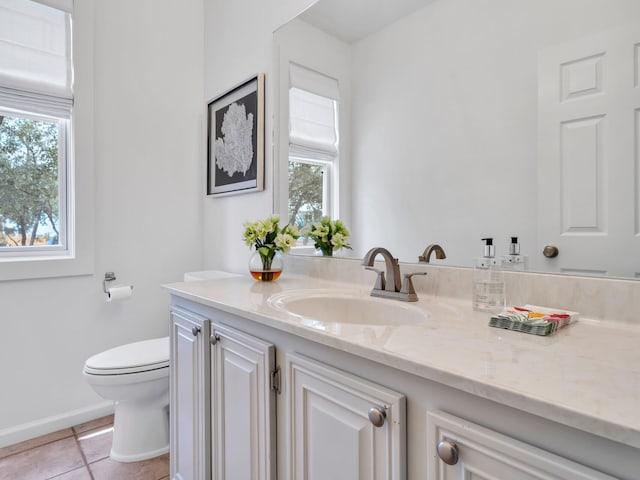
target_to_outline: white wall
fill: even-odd
[[[117,344],[168,335],[168,298],[159,285],[181,279],[183,272],[202,268],[201,197],[205,191],[200,174],[204,148],[202,138],[204,116],[203,73],[203,0],[172,1],[168,0],[82,0],[82,12],[94,6],[94,25],[86,25],[87,17],[76,18],[76,29],[93,31],[94,51],[89,53],[94,63],[94,158],[78,158],[78,162],[94,162],[95,182],[95,271],[93,276],[0,282],[0,445],[11,443],[55,426],[62,428],[67,423],[92,414],[92,409],[105,404],[87,385],[81,374],[84,361],[91,355]],[[105,271],[115,271],[119,281],[134,284],[134,296],[129,300],[107,304],[101,287]]]
[[[273,124],[272,65],[272,32],[311,4],[314,0],[233,0],[205,0],[205,96],[210,100],[259,72],[265,72],[266,96],[265,191],[219,198],[205,198],[203,202],[204,220],[204,260],[207,268],[219,268],[230,271],[246,273],[250,251],[242,240],[243,223],[263,218],[273,213],[273,161],[271,132]]]

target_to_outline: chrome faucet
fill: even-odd
[[[419,261],[429,263],[431,255],[435,252],[436,259],[445,259],[446,255],[444,251],[440,245],[436,244],[429,244],[426,248],[423,254],[419,257]]]
[[[417,301],[418,298],[414,288],[411,277],[417,274],[426,275],[426,272],[417,272],[404,275],[404,279],[401,282],[399,263],[386,248],[376,247],[368,251],[363,258],[362,265],[367,269],[377,273],[377,278],[371,293],[372,296],[376,296],[396,299],[404,301]],[[378,254],[382,255],[385,261],[386,273],[377,269],[373,268],[375,259]]]

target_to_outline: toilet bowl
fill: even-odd
[[[161,455],[169,451],[169,421],[168,416],[169,394],[169,336],[119,346],[92,356],[86,361],[83,371],[84,376],[97,394],[103,398],[115,401],[114,428],[110,457],[114,460],[122,462],[134,462]]]

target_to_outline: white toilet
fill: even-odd
[[[169,393],[169,336],[119,346],[90,357],[86,362],[83,371],[85,377],[97,394],[106,399],[115,401],[114,428],[110,457],[116,461],[125,462],[139,461],[161,455],[169,451],[169,421],[168,417]]]

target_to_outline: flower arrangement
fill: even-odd
[[[351,246],[348,244],[350,233],[342,221],[338,220],[333,221],[328,217],[322,217],[319,222],[312,223],[303,229],[303,235],[311,238],[314,242],[315,248],[321,251],[324,256],[332,256],[334,251],[344,248],[351,249]]]
[[[270,272],[274,266],[273,263],[277,252],[287,253],[301,235],[297,227],[289,225],[279,228],[279,217],[272,216],[264,220],[245,223],[244,239],[246,244],[251,247],[254,246],[260,258],[264,272]],[[276,275],[262,274],[261,280],[275,280],[279,274],[279,270]],[[254,274],[250,264],[250,269]]]

